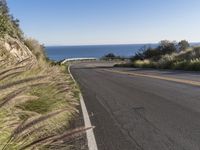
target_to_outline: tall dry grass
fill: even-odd
[[[0,58],[0,81],[0,149],[8,150],[29,149],[66,149],[70,147],[69,142],[72,138],[81,134],[87,130],[83,127],[77,129],[71,130],[69,125],[71,120],[78,114],[77,107],[79,104],[77,94],[79,91],[71,79],[67,71],[67,66],[52,65],[46,61],[46,57],[43,48],[35,41],[29,40],[29,43],[25,42],[31,49],[32,53],[38,54],[37,58],[38,63],[36,63],[30,59],[27,59],[20,62],[7,62],[13,60],[4,58],[9,57],[9,53],[1,53]]]

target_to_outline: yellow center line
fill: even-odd
[[[177,82],[177,83],[181,83],[195,86],[200,86],[200,82],[196,81],[188,80],[184,79],[180,79],[168,77],[165,77],[156,75],[152,75],[137,73],[128,72],[124,71],[113,70],[107,69],[103,69],[103,70],[115,73],[124,74],[134,76],[146,77],[151,78],[163,80]]]

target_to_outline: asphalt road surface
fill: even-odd
[[[165,71],[147,70],[128,68],[111,68],[112,64],[102,63],[81,63],[72,66],[71,71],[76,80],[80,85],[83,95],[90,117],[92,124],[96,127],[94,131],[98,148],[100,150],[200,150],[200,84],[200,73],[194,73],[175,71]],[[142,75],[151,75],[149,76],[139,76]],[[154,76],[163,78],[154,78]],[[166,77],[168,80],[162,79]],[[190,81],[196,84],[191,84]]]

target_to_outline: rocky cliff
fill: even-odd
[[[22,42],[17,39],[15,39],[9,36],[5,36],[5,37],[0,39],[0,57],[2,64],[4,61],[4,63],[9,61],[11,65],[12,64],[17,63],[27,59],[37,60],[36,59],[35,57],[26,45]]]

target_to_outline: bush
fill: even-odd
[[[149,47],[149,48],[144,47],[139,50],[136,54],[136,55],[131,58],[132,63],[127,65],[128,66],[134,67],[145,68],[151,68],[168,69],[172,69],[200,71],[200,47],[193,47],[189,48],[189,44],[187,41],[183,40],[182,41],[178,43],[178,48],[176,42],[172,42],[168,41],[164,40],[166,41],[161,41],[158,47],[153,49]],[[126,66],[124,63],[123,66]]]
[[[194,58],[200,58],[200,47],[195,47],[193,51],[194,51],[193,54]]]
[[[24,41],[25,45],[29,48],[36,57],[38,60],[42,61],[46,60],[45,61],[47,60],[46,54],[44,48],[44,46],[40,44],[37,40],[30,38],[29,38]]]
[[[172,42],[165,40],[163,41],[161,41],[159,45],[157,45],[159,46],[155,48],[147,47],[142,47],[131,59],[132,62],[139,60],[142,60],[149,59],[153,61],[157,61],[162,58],[163,54],[164,55],[173,53],[177,51],[176,44],[176,42]]]
[[[23,39],[23,33],[20,28],[19,25],[19,20],[14,18],[13,16],[9,14],[9,12],[6,1],[4,0],[0,0],[0,37],[4,37],[7,34],[11,36],[12,37],[16,38]]]
[[[184,51],[191,46],[190,45],[188,42],[189,41],[183,40],[179,42],[178,45],[179,51]]]
[[[101,58],[103,60],[125,60],[125,58],[120,56],[116,56],[115,54],[111,53],[110,53],[106,55]]]

